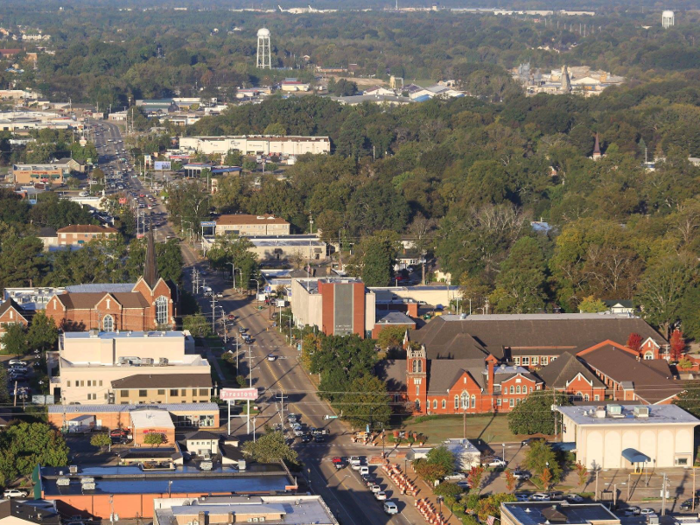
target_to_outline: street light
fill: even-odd
[[[256,283],[256,301],[258,301],[259,292],[259,288],[260,284],[258,280],[254,278],[250,278],[249,280],[251,281],[255,281]]]
[[[232,267],[232,286],[234,290],[236,289],[235,282],[235,266],[233,262],[228,262],[225,264],[233,266]]]
[[[506,460],[505,459],[505,443],[502,443],[502,459],[505,463]]]

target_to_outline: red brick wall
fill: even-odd
[[[353,332],[363,338],[365,337],[365,288],[363,283],[353,283]]]
[[[319,281],[318,285],[319,287],[319,292],[322,297],[322,331],[328,335],[333,335],[334,317],[334,287],[330,284]]]
[[[577,376],[566,388],[565,392],[569,395],[574,396],[581,395],[582,400],[595,401],[595,396],[598,395],[600,401],[605,400],[605,389],[602,387],[594,388],[593,386],[580,376]]]

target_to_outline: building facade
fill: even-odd
[[[290,235],[290,223],[280,218],[269,215],[260,215],[235,214],[231,215],[223,215],[216,219],[215,235],[258,236],[285,236]]]
[[[76,246],[85,244],[93,240],[104,240],[115,236],[119,231],[113,228],[95,225],[70,225],[56,231],[58,246]]]
[[[265,135],[263,136],[227,136],[211,137],[207,136],[193,137],[181,137],[179,143],[181,150],[190,151],[195,151],[206,154],[226,154],[230,151],[236,150],[245,155],[275,154],[292,155],[300,155],[308,153],[315,154],[328,154],[331,150],[329,137],[297,136],[279,136]]]

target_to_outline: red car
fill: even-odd
[[[331,459],[334,465],[337,470],[340,470],[346,466],[346,465],[345,461],[341,458],[339,457],[335,457]]]

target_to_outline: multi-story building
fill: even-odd
[[[37,183],[49,183],[57,185],[63,184],[66,176],[65,170],[59,167],[44,167],[36,165],[13,165],[12,173],[14,185],[23,185]]]
[[[116,235],[119,231],[113,228],[96,225],[79,225],[71,225],[57,230],[57,242],[58,246],[76,246],[85,244],[93,240],[100,240],[107,239]]]
[[[330,138],[325,136],[282,136],[263,135],[259,136],[218,136],[180,137],[179,142],[180,149],[186,151],[194,151],[206,154],[225,154],[231,151],[236,150],[245,155],[258,155],[281,154],[285,155],[320,154],[330,153]]]
[[[59,376],[51,378],[52,393],[65,404],[121,404],[186,403],[209,402],[212,394],[212,386],[209,362],[194,351],[194,341],[188,332],[100,332],[95,330],[88,332],[66,332],[60,337],[58,357]]]
[[[216,219],[215,235],[228,235],[232,234],[242,236],[277,236],[290,234],[290,223],[281,218],[270,215],[261,215],[234,214],[230,215],[223,215]]]
[[[3,348],[2,337],[5,331],[5,327],[10,324],[14,324],[18,323],[23,325],[24,327],[28,326],[31,317],[28,312],[24,309],[11,298],[0,304],[0,348]]]

